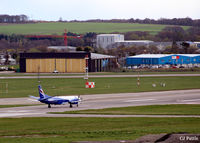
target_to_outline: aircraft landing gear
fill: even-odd
[[[51,106],[52,105],[48,104],[48,108],[51,108]]]
[[[79,106],[77,103],[77,108]]]
[[[71,109],[73,107],[71,103],[70,106]]]

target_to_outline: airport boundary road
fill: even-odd
[[[186,76],[190,77],[193,76],[200,76],[200,74],[151,74],[149,75],[139,75],[141,77],[182,77]],[[138,77],[138,75],[90,75],[89,74],[89,78],[94,78],[109,77]],[[0,79],[23,79],[38,78],[38,76],[4,76],[0,77]],[[79,75],[75,76],[40,76],[40,78],[84,78],[84,75],[81,76]]]

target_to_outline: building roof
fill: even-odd
[[[94,53],[91,53],[91,59],[102,59],[115,58],[115,56],[106,55]]]
[[[146,40],[127,40],[123,41],[118,41],[117,43],[123,42],[124,43],[152,43],[154,41]]]
[[[117,36],[122,35],[123,36],[125,35],[119,34],[100,34],[96,36]]]
[[[47,48],[51,49],[55,49],[59,50],[66,49],[76,50],[76,47],[68,46],[50,46]]]
[[[193,57],[200,56],[200,54],[140,54],[142,55],[131,56],[128,58],[160,58],[168,56],[177,55],[182,56]]]
[[[176,54],[179,55],[184,56],[193,57],[200,56],[200,54]],[[174,53],[173,55],[175,55]]]
[[[130,56],[130,58],[159,58],[167,56],[169,56],[169,54],[140,54],[142,55]]]

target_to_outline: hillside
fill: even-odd
[[[120,23],[78,23],[72,22],[74,23],[67,23],[53,22],[51,23],[45,23],[25,24],[4,24],[0,25],[0,34],[26,34],[24,35],[33,34],[41,35],[44,34],[57,34],[59,35],[63,33],[65,28],[69,32],[79,33],[80,34],[88,32],[104,33],[119,32],[138,31],[147,31],[151,33],[152,34],[156,34],[168,25],[147,24],[140,24]],[[188,26],[181,26],[185,29],[187,29],[190,27]]]

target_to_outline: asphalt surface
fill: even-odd
[[[177,77],[188,76],[200,76],[200,74],[150,74],[146,75],[139,75],[141,77],[167,77],[171,76],[169,77],[174,77],[175,75],[175,77],[179,76]],[[89,75],[90,78],[94,78],[109,77],[138,77],[138,75],[93,75]],[[40,76],[40,78],[84,78],[84,75],[80,76],[79,75],[71,76],[72,75],[66,76],[59,75],[51,76],[42,76],[44,75]],[[26,75],[28,76],[1,76],[0,79],[25,79],[34,78],[38,78],[38,76],[30,76]]]
[[[52,105],[52,108],[48,108],[46,104],[43,104],[35,106],[16,107],[12,108],[0,108],[0,117],[200,117],[200,116],[184,116],[162,115],[94,115],[72,114],[46,114],[49,112],[58,112],[78,110],[94,109],[98,109],[114,107],[140,106],[143,105],[151,105],[174,104],[200,104],[200,89],[196,89],[192,90],[180,90],[170,91],[154,92],[132,93],[105,94],[85,95],[82,96],[83,100],[79,107],[74,106],[73,108],[69,108],[69,104],[63,105]],[[6,105],[11,104],[9,105],[22,104],[37,104],[41,102],[34,101],[29,98],[5,98],[0,100],[0,105]]]

